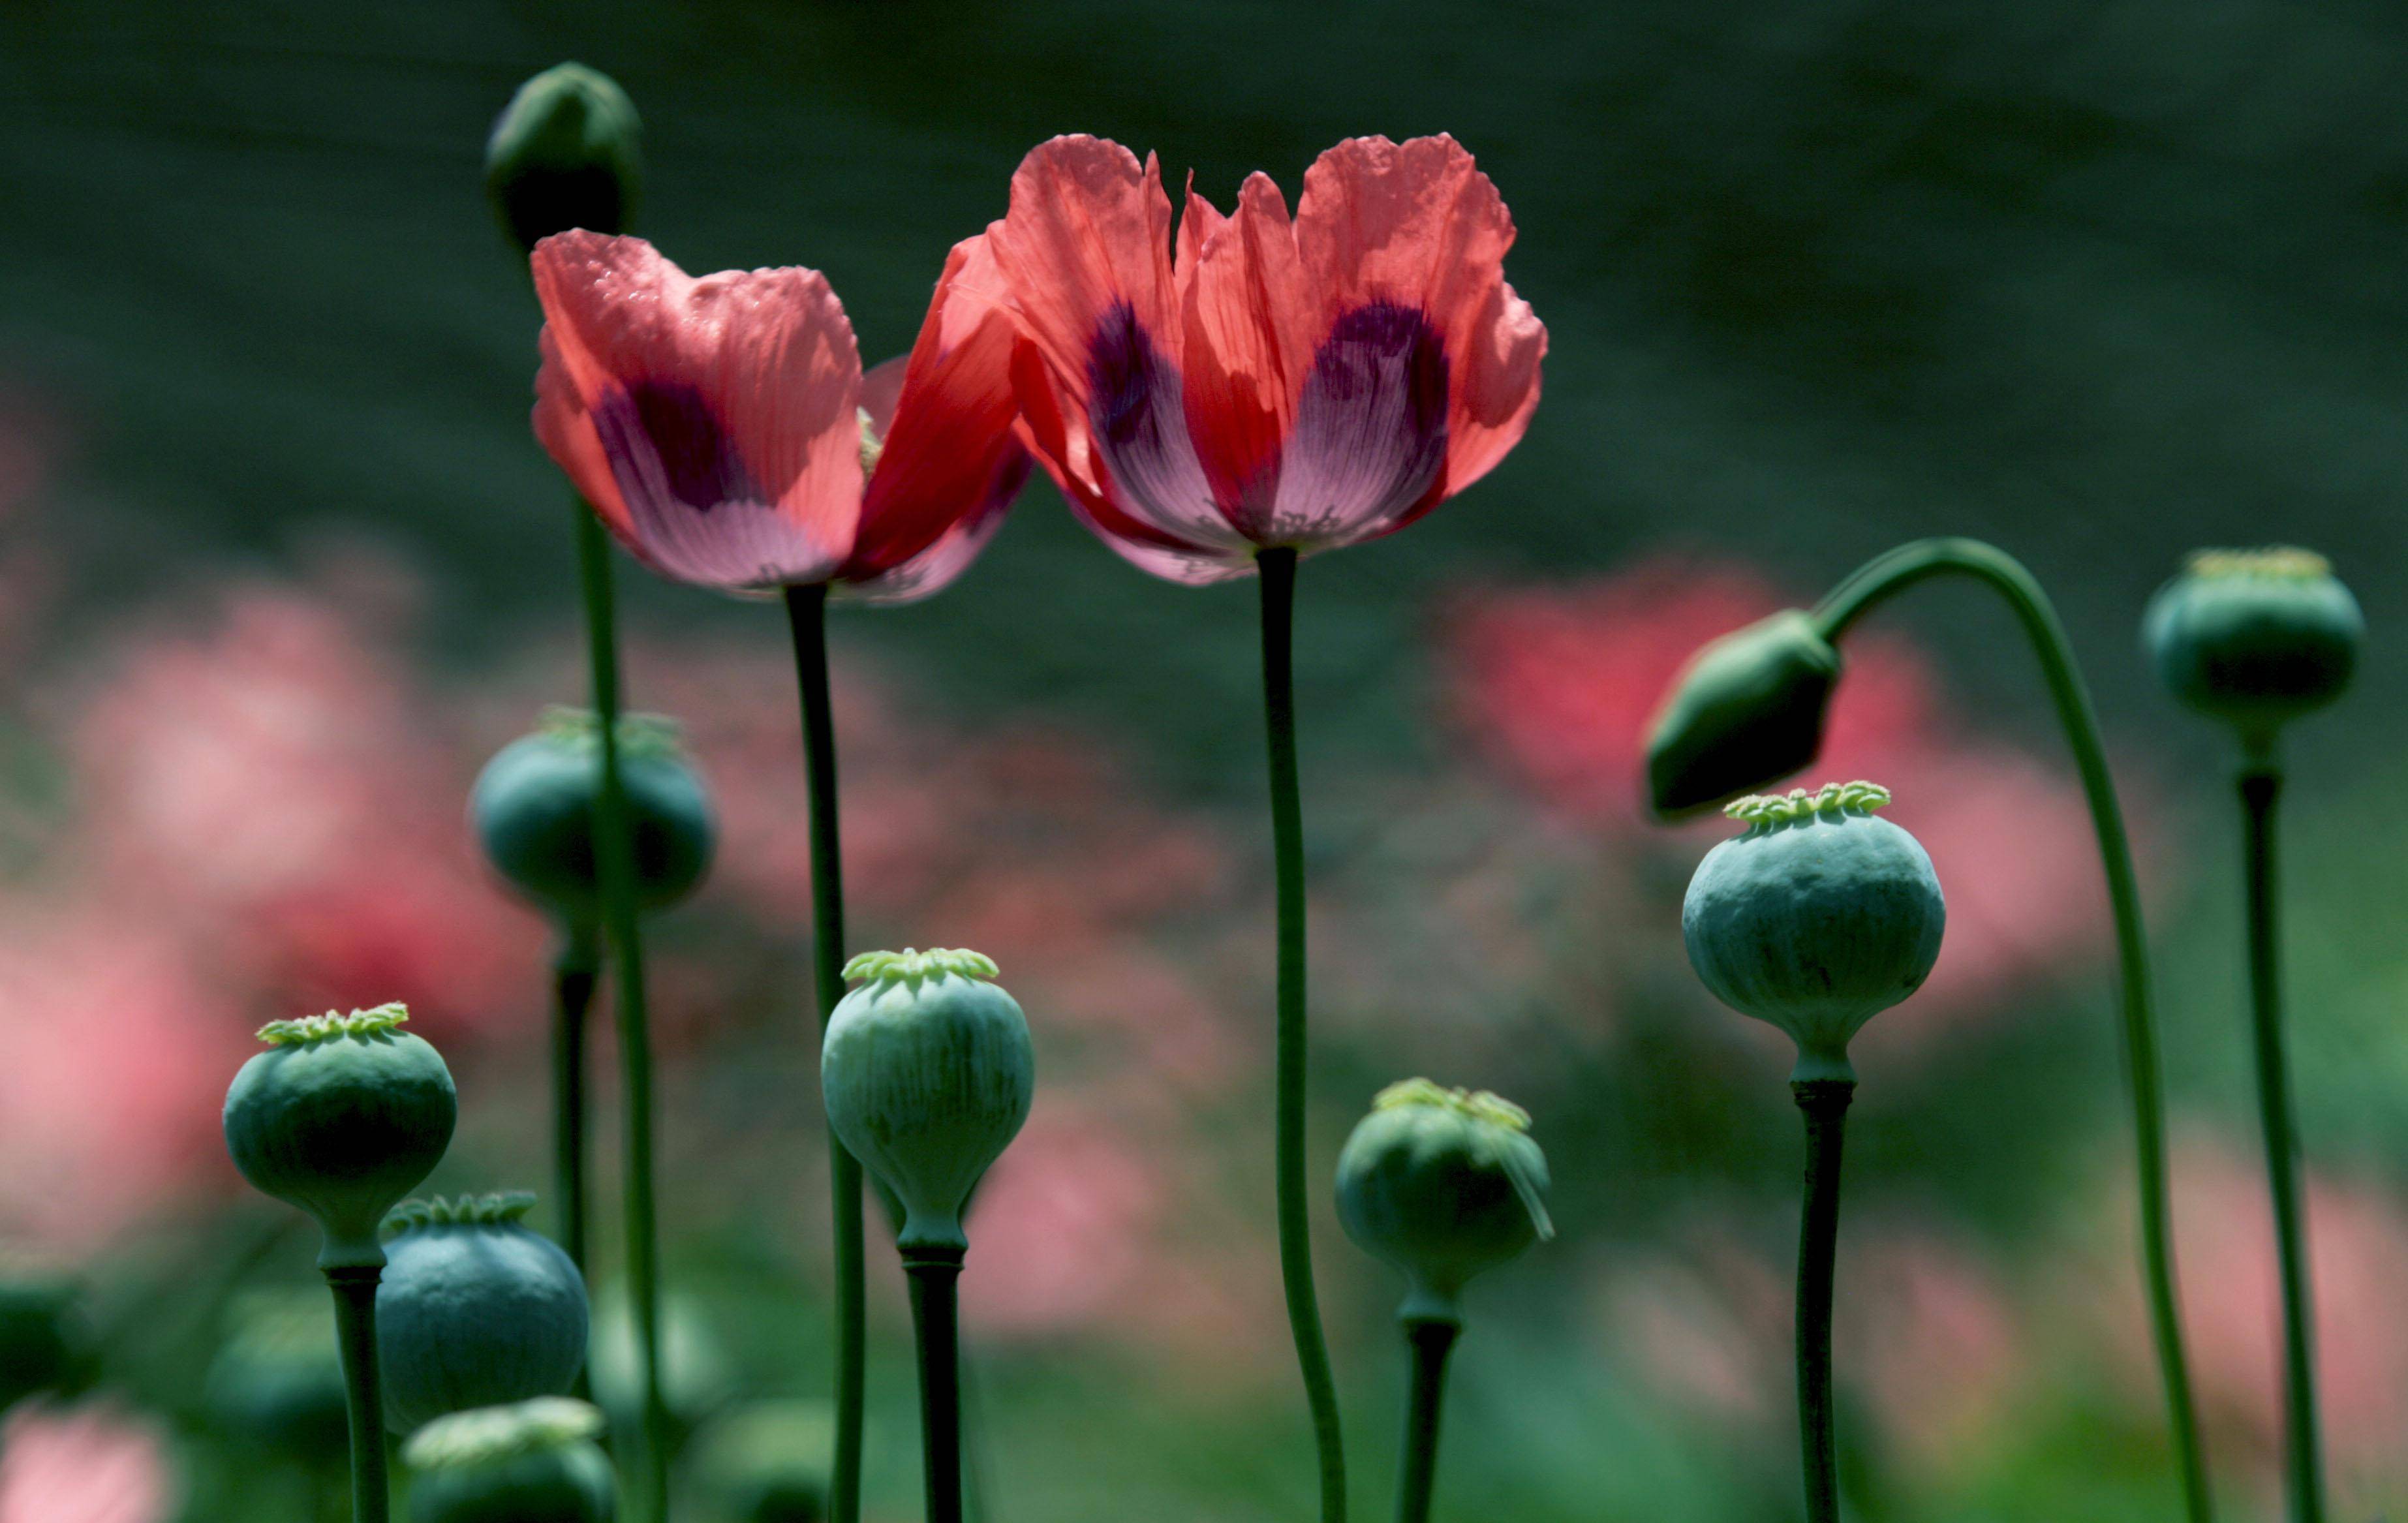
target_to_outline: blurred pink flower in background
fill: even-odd
[[[14,1409],[0,1434],[0,1523],[165,1523],[174,1511],[176,1487],[163,1441],[153,1428],[98,1404],[64,1410],[29,1402]]]
[[[1145,1300],[1142,1270],[1161,1250],[1155,1237],[1167,1193],[1157,1173],[1137,1155],[1130,1139],[1096,1114],[1079,1113],[1058,1097],[1049,1097],[980,1187],[972,1219],[979,1272],[963,1279],[965,1312],[983,1336],[1012,1337],[1078,1330],[1096,1321],[1134,1290]]]
[[[1937,1473],[1965,1466],[1982,1433],[2003,1415],[2026,1368],[2026,1336],[2015,1310],[1977,1256],[1919,1226],[1869,1223],[1842,1237],[1841,1280],[1849,1288],[1839,1306],[1841,1345],[1852,1351],[1852,1381],[1869,1391],[1887,1439],[1918,1465]]]

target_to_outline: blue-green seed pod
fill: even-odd
[[[508,236],[523,251],[547,236],[573,229],[617,235],[631,226],[641,189],[640,121],[626,93],[609,77],[581,65],[565,62],[524,81],[495,122],[486,151],[486,188]]]
[[[378,1233],[385,1214],[440,1162],[456,1122],[456,1096],[451,1073],[432,1045],[398,1028],[408,1016],[403,1005],[389,1004],[370,1010],[270,1023],[258,1033],[271,1047],[246,1062],[230,1087],[223,1112],[223,1130],[232,1158],[251,1185],[312,1215],[323,1230],[321,1268],[378,1267],[385,1262]]]
[[[611,1465],[595,1442],[606,1427],[600,1411],[584,1402],[557,1396],[448,1415],[422,1428],[404,1447],[403,1458],[413,1473],[408,1500],[410,1523],[610,1523],[616,1513],[616,1493]]]
[[[471,792],[470,815],[486,855],[502,877],[532,900],[570,924],[591,925],[600,912],[593,832],[600,785],[598,726],[591,711],[555,708],[537,732],[508,744],[488,762]],[[716,845],[716,825],[705,788],[669,722],[652,715],[623,717],[619,728],[621,774],[633,824],[638,902],[649,911],[666,908],[695,891],[708,872]]]
[[[1732,1008],[1783,1028],[1800,1048],[1795,1080],[1854,1079],[1846,1043],[1870,1016],[1904,999],[1922,984],[1937,959],[1945,921],[1944,898],[1928,857],[1910,833],[1870,812],[1889,800],[1887,790],[1861,782],[1737,801],[1726,811],[1748,828],[1709,852],[1693,877],[1684,904],[1683,929],[1691,964],[1709,990]]]
[[[1647,781],[1652,809],[1662,817],[1676,817],[1704,810],[1791,775],[1811,764],[1819,753],[1829,699],[1842,671],[1842,656],[1801,611],[1780,612],[1707,644],[1690,659],[1651,725],[1647,748]]]
[[[67,1281],[48,1275],[9,1273],[0,1278],[0,1415],[26,1397],[72,1385],[78,1372],[73,1317],[74,1286]]]
[[[738,1523],[824,1523],[835,1435],[832,1407],[821,1401],[772,1400],[749,1402],[713,1421],[697,1438],[692,1468],[699,1487],[715,1505],[713,1515]]]
[[[967,1248],[960,1215],[975,1185],[1021,1128],[1030,1108],[1034,1083],[1033,1051],[1025,1017],[1010,996],[992,982],[996,965],[974,951],[907,951],[861,954],[846,965],[846,978],[867,980],[844,998],[830,1017],[823,1051],[823,1091],[829,1121],[845,1146],[901,1199],[907,1216],[897,1243],[904,1248]]]
[[[209,1365],[203,1393],[212,1421],[222,1430],[299,1462],[322,1464],[343,1456],[348,1441],[347,1392],[324,1291],[296,1288],[250,1292],[230,1308],[228,1335]]]
[[[1492,1093],[1443,1088],[1426,1079],[1412,1079],[1383,1089],[1342,1149],[1336,1176],[1340,1219],[1355,1243],[1405,1272],[1411,1287],[1399,1315],[1403,1320],[1460,1322],[1460,1291],[1470,1279],[1555,1235],[1543,1199],[1551,1182],[1543,1154],[1529,1133],[1529,1114]]]
[[[2364,620],[2356,600],[2321,555],[2296,548],[2195,552],[2183,570],[2154,596],[2143,619],[2143,643],[2165,685],[2183,702],[2255,738],[2269,738],[2280,725],[2333,702],[2350,683],[2364,637]]]
[[[558,1245],[523,1224],[536,1197],[516,1193],[407,1202],[389,1219],[388,1262],[377,1293],[377,1327],[386,1422],[396,1432],[407,1433],[447,1414],[568,1392],[586,1356],[590,1320],[587,1289],[577,1267]]]

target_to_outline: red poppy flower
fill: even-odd
[[[1275,183],[1258,172],[1243,184],[1235,216],[1225,217],[1190,189],[1173,252],[1170,207],[1156,163],[1094,136],[1060,136],[1032,151],[1014,176],[1009,215],[986,235],[1026,340],[1013,364],[1016,393],[1033,445],[1079,514],[1123,556],[1156,575],[1198,584],[1247,574],[1256,548],[1287,545],[1307,553],[1394,533],[1488,472],[1519,439],[1538,399],[1546,330],[1501,273],[1515,231],[1504,202],[1464,148],[1443,135],[1396,144],[1383,137],[1355,138],[1326,151],[1307,174],[1294,221]]]
[[[826,582],[842,595],[875,602],[905,601],[933,593],[962,572],[990,538],[1026,474],[1028,458],[1014,435],[1010,365],[1014,327],[991,295],[998,285],[983,237],[953,248],[911,353],[863,374],[851,323],[823,275],[798,266],[690,277],[642,239],[574,231],[541,239],[532,253],[533,279],[546,316],[534,421],[538,438],[623,543],[646,565],[673,579],[737,592]]]

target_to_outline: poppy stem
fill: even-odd
[[[825,625],[827,589],[824,583],[787,587],[785,596],[799,686],[810,810],[815,973],[820,1027],[822,1032],[844,995],[845,940],[838,778]],[[866,1296],[862,1167],[829,1128],[827,1135],[836,1285],[836,1430],[829,1507],[832,1523],[858,1523],[865,1400]]]
[[[380,1269],[373,1266],[347,1266],[324,1272],[334,1299],[336,1329],[346,1392],[350,1442],[353,1523],[388,1523],[390,1498],[378,1361],[375,1311]]]
[[[2284,779],[2270,742],[2254,743],[2237,781],[2244,815],[2247,936],[2258,1092],[2276,1232],[2286,1342],[2286,1400],[2291,1516],[2295,1523],[2322,1523],[2325,1508],[2315,1363],[2315,1329],[2299,1145],[2288,1077],[2280,980],[2277,907],[2276,809]]]
[[[1968,576],[1986,585],[2009,603],[2034,652],[2076,765],[2094,826],[2115,930],[2120,970],[2122,1042],[2133,1125],[2143,1274],[2169,1415],[2171,1436],[2189,1523],[2211,1523],[2213,1508],[2178,1303],[2172,1230],[2164,1104],[2148,947],[2130,849],[2093,707],[2063,626],[2040,584],[2019,562],[1988,544],[1966,539],[1943,538],[1911,542],[1872,560],[1844,580],[1814,610],[1817,630],[1834,643],[1872,608],[1926,579],[1949,574]]]
[[[1319,1452],[1323,1523],[1345,1523],[1346,1480],[1340,1415],[1314,1286],[1306,1176],[1307,1021],[1305,878],[1293,680],[1293,628],[1297,552],[1284,547],[1258,550],[1256,559],[1261,585],[1261,632],[1277,904],[1276,1155],[1278,1234],[1285,1300]]]
[[[1412,1372],[1401,1449],[1397,1516],[1398,1523],[1427,1523],[1430,1515],[1447,1358],[1460,1333],[1460,1324],[1444,1318],[1411,1318],[1404,1322],[1404,1333],[1411,1351]]]
[[[1806,1157],[1797,1281],[1796,1336],[1798,1394],[1807,1523],[1840,1523],[1836,1433],[1833,1407],[1831,1339],[1837,1237],[1845,1118],[1856,1085],[1852,1079],[1795,1080],[1792,1092],[1805,1122]]]
[[[554,1195],[561,1245],[582,1274],[587,1259],[586,1198],[587,1061],[587,1019],[598,974],[599,951],[595,930],[589,922],[573,921],[564,926],[552,967],[552,1039],[554,1162]]]
[[[596,814],[595,856],[606,939],[614,956],[614,1007],[620,1056],[627,1275],[633,1314],[642,1433],[638,1523],[667,1523],[670,1424],[661,1379],[658,1247],[652,1140],[653,1102],[643,956],[635,895],[636,870],[632,821],[622,775],[618,731],[621,697],[615,625],[615,596],[609,539],[596,514],[572,498],[597,726],[600,782]]]
[[[920,1376],[926,1523],[964,1523],[957,1287],[964,1258],[959,1249],[920,1248],[904,1250]]]

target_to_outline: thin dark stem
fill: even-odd
[[[825,629],[826,587],[818,584],[787,588],[785,595],[800,695],[809,799],[813,900],[815,982],[822,1031],[844,994],[845,939],[837,764]],[[862,1169],[831,1129],[827,1132],[836,1284],[836,1432],[830,1490],[831,1523],[858,1523],[865,1397],[866,1316]]]
[[[2289,1083],[2280,982],[2275,816],[2283,780],[2270,754],[2244,767],[2238,783],[2244,815],[2247,933],[2258,1091],[2276,1232],[2286,1339],[2286,1391],[2289,1486],[2294,1523],[2321,1523],[2325,1515],[2311,1281],[2299,1145]]]
[[[667,1523],[670,1421],[662,1386],[657,1221],[652,1139],[653,1104],[644,964],[635,892],[636,869],[631,814],[626,802],[618,741],[620,700],[612,570],[607,536],[595,514],[578,502],[576,515],[579,556],[598,736],[600,783],[595,834],[595,855],[606,936],[614,958],[614,1001],[620,1057],[627,1272],[634,1317],[642,1434],[642,1467],[637,1517],[640,1523]]]
[[[1277,901],[1276,1152],[1278,1237],[1286,1304],[1319,1453],[1323,1523],[1343,1523],[1347,1514],[1345,1468],[1337,1397],[1321,1323],[1313,1275],[1306,1170],[1307,1020],[1305,881],[1293,678],[1293,626],[1297,554],[1292,549],[1266,549],[1256,555],[1261,585],[1261,634]]]
[[[1413,1319],[1404,1323],[1404,1332],[1411,1350],[1412,1376],[1404,1424],[1398,1500],[1397,1523],[1427,1523],[1430,1515],[1447,1359],[1460,1331],[1459,1323],[1438,1319]]]
[[[325,1271],[334,1300],[337,1334],[346,1389],[350,1439],[353,1523],[388,1523],[390,1501],[378,1358],[375,1311],[380,1270],[374,1267],[348,1266]]]
[[[587,1019],[598,975],[598,950],[592,927],[576,924],[564,928],[552,963],[552,1036],[554,1164],[554,1203],[562,1246],[581,1272],[587,1264],[586,1137],[589,1103],[586,1089],[587,1063]]]
[[[1833,1409],[1831,1331],[1845,1115],[1853,1097],[1855,1081],[1824,1079],[1793,1082],[1793,1096],[1805,1119],[1806,1153],[1796,1308],[1797,1369],[1804,1491],[1808,1523],[1837,1523],[1840,1517],[1836,1431]]]
[[[2133,1125],[2143,1273],[2176,1461],[2190,1523],[2210,1523],[2213,1505],[2180,1316],[2172,1229],[2165,1115],[2149,954],[2130,849],[2093,707],[2063,627],[2042,589],[2020,563],[1988,544],[1958,538],[1914,541],[1876,558],[1847,578],[1814,611],[1816,625],[1834,642],[1872,608],[1926,579],[1949,574],[1968,576],[1986,585],[2009,603],[2034,652],[2077,768],[2094,826],[2115,929],[2120,970],[2122,1052]]]
[[[904,1258],[913,1318],[920,1380],[926,1523],[964,1523],[957,1290],[963,1257],[959,1250],[906,1249]]]

